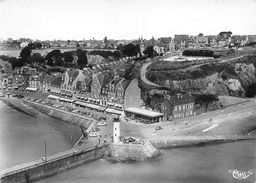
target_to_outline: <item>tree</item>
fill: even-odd
[[[15,64],[16,64],[18,59],[15,57],[10,57],[9,59],[9,63],[13,64],[12,65],[13,70],[16,66]]]
[[[122,51],[123,54],[130,57],[133,56],[137,56],[137,54],[141,51],[139,51],[137,46],[136,48],[136,45],[132,43],[128,43],[130,44],[125,45]]]
[[[45,61],[46,59],[48,65],[52,66],[56,66],[56,65],[60,66],[64,66],[63,65],[62,57],[63,55],[60,50],[53,50],[47,54],[45,58]]]
[[[36,47],[34,43],[29,43],[28,46],[30,49],[35,49]]]
[[[148,57],[151,58],[157,55],[157,52],[155,51],[153,46],[148,46],[143,53]]]
[[[221,38],[225,38],[226,39],[230,37],[231,37],[232,33],[231,31],[230,31],[225,32],[227,31],[221,31],[223,32],[220,32],[218,36]]]
[[[36,44],[35,42],[35,46],[37,49],[41,49],[42,47],[42,43],[38,42]]]
[[[105,36],[103,41],[105,44],[109,42],[108,41],[107,36],[106,38]]]
[[[118,44],[116,48],[116,50],[122,51],[124,47],[122,44]]]
[[[86,55],[87,52],[81,49],[77,49],[76,52],[76,53],[78,57],[77,63],[80,69],[81,69],[86,66],[88,62],[87,59],[87,53]]]
[[[31,57],[31,59],[32,63],[36,63],[40,64],[44,63],[44,57],[42,57],[40,53],[34,53]]]
[[[20,67],[24,66],[25,63],[23,59],[22,58],[18,58],[18,59],[15,57],[11,57],[9,61],[12,65],[12,68],[15,69],[16,67]]]
[[[73,56],[74,52],[72,51],[67,51],[69,52],[64,52],[63,54],[64,62],[67,63],[72,63],[73,61]]]
[[[20,55],[19,57],[23,59],[22,60],[25,62],[23,63],[27,63],[29,58],[31,57],[31,52],[32,52],[31,48],[30,48],[27,46],[25,47],[21,50]]]

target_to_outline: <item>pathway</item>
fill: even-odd
[[[152,61],[150,62],[144,63],[141,69],[140,74],[142,81],[149,85],[157,87],[161,87],[161,86],[148,80],[146,77],[146,74],[148,66],[152,63]]]

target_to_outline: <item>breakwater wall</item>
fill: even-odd
[[[219,136],[181,136],[165,137],[161,138],[161,137],[156,138],[152,138],[148,139],[156,148],[165,149],[170,148],[174,148],[192,146],[203,145],[210,144],[223,143],[227,142],[231,142],[241,140],[251,140],[256,139],[256,136],[244,136],[228,135],[222,136],[223,135]]]
[[[34,102],[26,101],[26,104],[45,114],[55,118],[60,119],[73,125],[81,125],[85,127],[86,128],[88,128],[94,121],[93,119],[82,116],[68,112],[54,108],[45,105],[39,104]]]
[[[104,157],[109,155],[109,144],[103,145],[104,144],[83,150],[79,150],[78,148],[71,149],[61,153],[48,157],[46,161],[40,160],[36,160],[36,161],[18,165],[15,166],[0,172],[0,177],[1,183],[26,183],[31,182],[45,178],[75,167],[84,163],[94,160],[100,159]]]
[[[26,114],[34,117],[34,115],[35,117],[38,113],[39,112],[29,106],[25,104],[20,100],[18,99],[6,98],[0,97],[0,100],[7,105],[16,110],[22,112]]]

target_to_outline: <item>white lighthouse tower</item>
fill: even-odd
[[[119,143],[120,141],[120,121],[119,117],[114,117],[113,122],[113,143]]]

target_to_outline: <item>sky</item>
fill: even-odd
[[[202,32],[205,35],[215,35],[222,31],[230,31],[237,35],[256,34],[256,25],[255,21],[256,15],[256,0],[0,0],[0,38],[5,39],[10,37],[15,39],[22,38],[28,38],[44,40],[62,39],[63,40],[103,39],[106,35],[108,39],[136,39],[140,37],[148,39],[152,37],[165,37],[180,34],[197,35]]]

